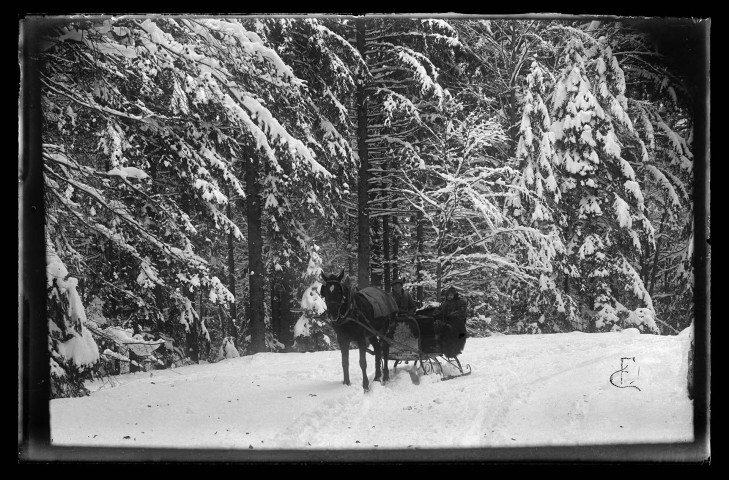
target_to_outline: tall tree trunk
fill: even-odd
[[[415,241],[416,245],[416,276],[418,283],[416,291],[416,298],[419,306],[421,306],[424,299],[424,290],[422,284],[422,262],[424,251],[424,217],[422,212],[419,209],[416,214],[416,237]]]
[[[228,256],[227,260],[228,274],[228,289],[234,297],[236,296],[235,281],[235,266],[234,243],[234,237],[232,232],[229,232],[227,236]],[[224,325],[222,329],[224,336],[230,335],[236,337],[236,331],[235,326],[237,323],[237,310],[236,301],[235,299],[229,304],[232,326]],[[232,214],[231,203],[230,200],[226,206],[226,214],[228,218],[232,219]],[[227,186],[225,194],[229,198]]]
[[[363,288],[369,286],[370,239],[369,196],[369,167],[367,141],[367,115],[368,105],[366,89],[366,83],[363,72],[358,80],[356,92],[357,126],[357,140],[358,154],[360,162],[359,171],[358,200],[358,287]],[[365,18],[356,19],[356,46],[362,57],[365,57],[366,38],[365,33]]]
[[[390,230],[388,216],[386,215],[382,217],[382,231],[383,261],[383,280],[385,291],[390,291],[391,270],[390,259],[390,243],[389,245]],[[387,203],[384,204],[385,210],[387,207]]]
[[[666,208],[664,212],[658,234],[658,239],[656,240],[656,244],[652,268],[649,291],[649,295],[653,295],[656,277],[657,273],[660,254],[662,235],[664,228],[668,215],[668,204],[666,201]]]
[[[399,278],[400,274],[398,260],[400,239],[398,231],[398,217],[394,215],[393,220],[393,233],[392,260],[392,270],[392,279]]]
[[[160,190],[158,182],[158,166],[156,162],[150,162],[150,166],[148,172],[151,179],[150,192],[152,196],[159,194]],[[161,285],[155,284],[152,291],[155,300],[155,304],[159,307],[165,305],[168,300]],[[174,322],[164,321],[159,324],[159,330],[168,335],[172,335]]]
[[[382,234],[381,221],[380,217],[375,217],[370,220],[371,227],[371,231],[370,263],[370,284],[377,287],[382,287],[382,270],[383,266],[382,257]]]
[[[185,334],[186,340],[187,355],[190,360],[196,363],[199,363],[199,350],[198,325],[202,320],[198,311],[198,321],[196,322],[193,320]],[[187,290],[185,295],[190,301],[192,310],[195,310],[195,298],[193,290]]]
[[[352,220],[345,210],[345,217],[347,233],[347,242],[346,246],[347,260],[347,271],[349,276],[352,277],[353,275],[352,249],[353,244],[352,227]]]
[[[258,182],[257,166],[252,159],[247,162],[246,169],[246,214],[248,230],[248,254],[249,262],[248,269],[249,295],[249,330],[251,337],[251,350],[256,353],[265,351],[264,288],[264,271],[262,255],[263,242],[261,222],[262,212],[260,196],[260,186]]]
[[[436,263],[436,301],[441,302],[442,278],[442,272],[441,255],[442,251],[441,242],[439,238],[437,248]]]
[[[286,347],[290,346],[290,322],[289,318],[290,314],[290,294],[287,279],[285,272],[279,272],[274,275],[274,280],[271,289],[271,327],[272,331],[278,340]]]
[[[641,264],[640,275],[641,279],[644,285],[648,285],[649,275],[649,257],[645,251],[640,252],[640,266]]]

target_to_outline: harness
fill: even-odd
[[[353,294],[350,292],[347,299],[347,308],[343,315],[341,312],[341,307],[344,302],[330,302],[338,306],[338,317],[333,321],[323,320],[333,326],[340,326],[348,322],[354,322],[378,338],[392,344],[400,346],[402,348],[419,353],[419,350],[413,350],[410,346],[387,337],[373,328],[367,318],[361,311],[357,310],[357,317],[363,317],[364,323],[357,318],[350,316],[354,306]],[[339,280],[327,280],[324,286],[338,285],[344,293],[344,288]],[[375,352],[367,350],[372,354]]]
[[[358,321],[350,316],[354,306],[353,296],[351,292],[347,295],[347,299],[343,302],[330,302],[333,304],[337,305],[337,318],[330,322],[331,325],[342,326],[345,322]],[[334,280],[328,280],[325,284],[325,288],[330,285],[338,285],[344,294],[345,290],[340,281]],[[343,315],[341,311],[342,305],[345,301],[348,305]]]

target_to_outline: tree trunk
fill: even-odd
[[[235,266],[234,243],[234,237],[232,232],[229,232],[227,236],[228,256],[228,289],[234,297],[236,296],[235,281]],[[236,331],[235,326],[237,322],[237,311],[236,300],[234,299],[230,304],[230,315],[232,326],[223,325],[222,331],[224,336],[230,335],[236,337]],[[232,221],[232,209],[229,201],[226,207],[226,214]],[[226,195],[228,194],[227,187],[226,189]]]
[[[281,343],[289,350],[293,345],[293,334],[292,327],[294,320],[291,309],[293,300],[292,287],[296,282],[296,279],[289,268],[284,267],[284,269],[274,274],[274,283],[271,288],[271,324],[273,332]]]
[[[282,344],[287,345],[288,316],[287,313],[288,308],[287,301],[287,288],[284,280],[281,275],[275,275],[275,279],[271,287],[271,330],[276,337]]]
[[[658,238],[656,242],[655,252],[653,259],[653,265],[650,282],[650,286],[648,290],[651,297],[654,291],[655,282],[658,269],[662,236],[664,230],[664,226],[667,219],[668,213],[668,205],[666,202],[666,208],[664,212],[658,234]]]
[[[357,126],[357,140],[358,154],[360,162],[359,171],[358,200],[358,284],[359,288],[364,288],[370,285],[369,273],[370,249],[369,189],[369,169],[367,142],[367,114],[368,106],[364,73],[358,80],[356,92]],[[356,19],[356,46],[362,57],[365,57],[366,40],[365,35],[365,18]]]
[[[416,290],[416,298],[419,306],[422,306],[424,298],[424,290],[422,284],[422,260],[424,252],[424,217],[422,212],[418,210],[416,214],[416,241],[415,239],[416,247],[416,276],[418,283]]]
[[[199,363],[199,353],[198,324],[203,320],[198,314],[198,320],[196,323],[193,318],[188,326],[190,330],[186,330],[185,338],[188,358],[195,363]],[[195,297],[193,291],[189,291],[184,295],[191,301],[191,308],[195,311]]]
[[[388,293],[390,290],[391,273],[390,256],[390,246],[389,242],[390,230],[388,218],[386,214],[382,219],[382,235],[383,257],[383,272],[384,288]],[[383,205],[387,208],[387,202]]]
[[[399,278],[400,274],[399,269],[398,259],[399,251],[399,246],[400,240],[397,227],[398,223],[398,217],[394,215],[393,220],[394,229],[393,227],[394,235],[393,235],[392,258],[392,279]]]
[[[347,242],[346,246],[347,260],[347,272],[350,277],[354,276],[353,275],[352,248],[353,244],[352,231],[352,221],[349,215],[345,213],[345,217],[347,232]]]
[[[441,252],[442,252],[440,239],[438,242],[437,250],[436,263],[437,261],[436,270],[436,282],[437,280],[436,289],[436,301],[441,302],[442,279],[442,275]]]
[[[382,236],[381,221],[379,217],[373,217],[370,222],[371,228],[370,230],[371,234],[370,243],[371,241],[370,252],[370,284],[377,287],[382,287],[382,270],[383,266],[382,257]]]
[[[258,183],[257,166],[251,158],[246,164],[246,215],[248,230],[248,254],[249,262],[248,269],[249,295],[249,330],[251,337],[251,350],[256,353],[265,351],[264,288],[264,271],[262,255],[263,243],[261,221],[262,213],[260,195],[260,187]]]

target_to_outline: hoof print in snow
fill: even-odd
[[[122,438],[127,439],[131,439],[131,437],[129,436],[125,436]]]
[[[309,396],[314,397],[318,395],[315,394],[309,394]]]
[[[354,442],[358,444],[361,442],[358,440],[357,440]]]

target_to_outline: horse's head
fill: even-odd
[[[335,318],[339,315],[342,308],[348,300],[348,288],[343,284],[342,280],[344,277],[344,269],[339,275],[332,274],[328,275],[322,272],[321,275],[324,283],[321,287],[320,292],[320,296],[324,299],[328,313],[331,318]]]

